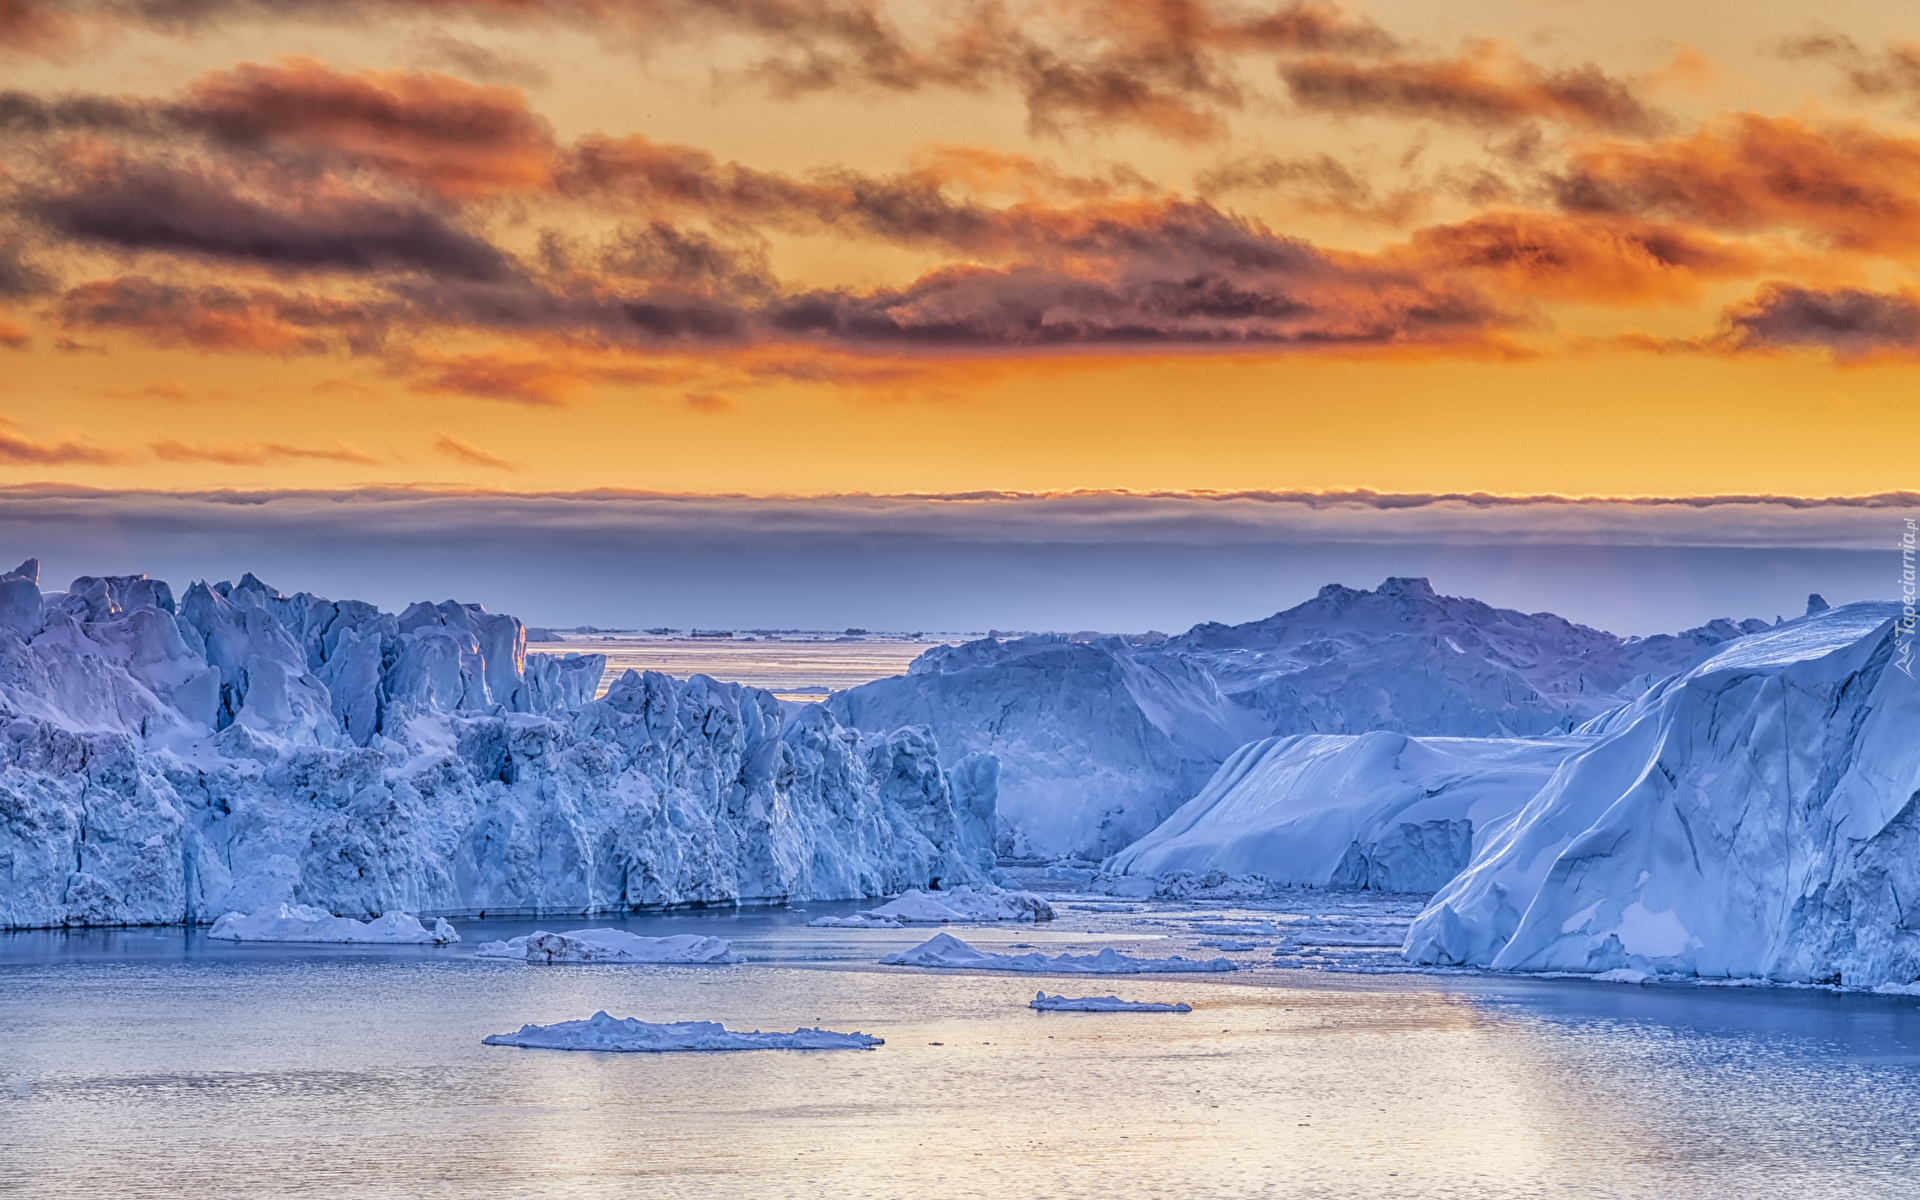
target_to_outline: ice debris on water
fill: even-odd
[[[1177,955],[1158,959],[1144,959],[1123,955],[1108,947],[1088,956],[1063,953],[1052,957],[1035,951],[1015,956],[982,951],[949,934],[939,934],[911,950],[887,955],[878,961],[882,964],[940,968],[959,968],[1045,974],[1141,974],[1233,972],[1237,965],[1225,957],[1193,961]]]
[[[598,928],[556,933],[542,931],[526,936],[484,943],[477,948],[474,956],[540,963],[729,964],[744,962],[744,958],[731,952],[729,941],[717,937],[689,934],[649,937],[609,928]]]
[[[394,909],[368,922],[334,914],[320,908],[283,903],[276,906],[265,906],[251,913],[231,912],[216,919],[207,937],[238,942],[448,944],[462,940],[450,923],[438,917],[430,929],[414,916]]]
[[[809,926],[836,928],[897,928],[904,925],[964,922],[1047,921],[1056,917],[1049,902],[1030,891],[1008,890],[989,885],[978,888],[963,887],[950,891],[924,892],[913,888],[881,906],[846,917],[825,916],[808,922]]]
[[[719,1022],[695,1021],[652,1023],[632,1018],[618,1019],[600,1010],[592,1018],[546,1025],[527,1024],[515,1033],[489,1035],[482,1039],[483,1044],[543,1049],[637,1053],[704,1051],[870,1049],[885,1044],[883,1039],[857,1032],[845,1033],[805,1028],[786,1033],[728,1031]]]
[[[1042,990],[1028,1006],[1036,1010],[1062,1012],[1152,1012],[1187,1013],[1193,1010],[1187,1003],[1173,1003],[1121,1000],[1115,996],[1070,998],[1063,994],[1050,996]]]

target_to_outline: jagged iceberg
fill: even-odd
[[[830,1049],[871,1049],[885,1043],[883,1039],[856,1032],[847,1034],[817,1029],[800,1029],[791,1033],[733,1032],[716,1022],[649,1023],[633,1018],[617,1019],[600,1010],[591,1019],[562,1022],[546,1026],[527,1024],[515,1033],[490,1035],[482,1039],[483,1044],[545,1049],[620,1052],[733,1051],[775,1049],[819,1050]]]
[[[395,910],[367,923],[334,914],[323,909],[282,903],[250,913],[230,912],[217,919],[208,933],[208,938],[243,942],[433,944],[442,945],[460,942],[460,936],[444,918],[436,919],[430,930],[415,916]]]
[[[821,917],[808,922],[809,926],[847,928],[897,928],[904,925],[923,923],[1022,921],[1047,921],[1055,918],[1054,910],[1047,901],[1033,892],[992,887],[979,888],[963,887],[951,892],[928,893],[913,889],[881,906],[846,917]]]
[[[1105,859],[1145,836],[1204,787],[1223,761],[1248,742],[1276,735],[1387,732],[1426,737],[1530,737],[1567,730],[1634,697],[1658,679],[1690,667],[1726,643],[1768,627],[1757,621],[1721,621],[1679,634],[1627,640],[1547,614],[1527,614],[1435,593],[1426,580],[1393,578],[1371,592],[1329,584],[1314,599],[1266,619],[1238,626],[1205,623],[1173,639],[1040,636],[932,648],[906,674],[837,693],[827,704],[844,723],[865,729],[924,724],[933,731],[944,762],[957,769],[969,755],[992,755],[999,770],[999,850],[1005,854]]]
[[[1591,743],[1577,736],[1535,739],[1412,738],[1398,733],[1376,732],[1358,735],[1298,735],[1253,742],[1232,754],[1202,791],[1152,832],[1103,864],[1108,872],[1153,876],[1213,870],[1258,875],[1276,884],[1427,893],[1435,892],[1465,868],[1488,827],[1527,804],[1565,758]]]
[[[526,936],[483,943],[475,950],[475,957],[509,959],[533,963],[730,964],[745,962],[743,957],[732,953],[729,941],[716,937],[690,934],[649,937],[609,928],[598,928],[555,933],[541,931]]]
[[[1005,971],[1048,974],[1103,974],[1217,973],[1237,970],[1236,964],[1224,957],[1207,960],[1191,960],[1177,955],[1158,959],[1144,959],[1123,955],[1107,947],[1092,955],[1062,954],[1050,957],[1035,951],[1020,955],[1006,955],[982,951],[944,932],[909,950],[885,956],[878,962],[887,965]]]
[[[995,772],[984,759],[944,772],[926,730],[860,734],[815,705],[789,716],[767,691],[709,680],[627,672],[596,700],[603,657],[528,658],[520,622],[465,603],[415,604],[396,617],[361,602],[282,594],[248,574],[236,584],[194,584],[177,603],[167,583],[139,576],[81,577],[64,593],[40,594],[33,561],[0,579],[0,928],[193,922],[295,901],[334,913],[588,913],[680,904],[801,898],[846,899],[990,882]]]
[[[1407,935],[1407,954],[1417,963],[1477,965],[1516,971],[1626,972],[1872,987],[1920,981],[1920,688],[1898,665],[1900,608],[1887,603],[1859,603],[1818,612],[1740,641],[1581,730],[1593,743],[1570,757],[1532,799],[1489,837],[1469,867],[1434,897]]]
[[[1048,996],[1042,989],[1028,1007],[1041,1011],[1064,1012],[1145,1012],[1188,1013],[1194,1010],[1187,1003],[1171,1003],[1121,1000],[1116,996],[1070,998],[1063,995]]]

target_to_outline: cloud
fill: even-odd
[[[513,463],[462,439],[439,432],[433,445],[434,452],[469,465],[513,472],[518,469]]]
[[[682,398],[686,406],[692,411],[703,414],[714,415],[735,411],[739,407],[737,402],[727,395],[711,392],[685,392]]]
[[[25,327],[19,324],[4,314],[0,312],[0,346],[16,349],[25,348],[31,344],[31,336]]]
[[[354,272],[410,270],[457,279],[497,279],[508,272],[507,258],[485,241],[450,224],[443,215],[412,202],[281,175],[250,179],[210,165],[131,161],[114,155],[67,172],[57,185],[31,192],[23,207],[47,227],[72,239],[132,251],[154,251],[252,263],[271,268]]]
[[[1911,292],[1889,293],[1851,289],[1819,290],[1775,282],[1764,286],[1753,298],[1727,310],[1724,334],[1733,347],[1744,350],[1823,348],[1843,359],[1920,355],[1920,297]]]
[[[324,461],[371,465],[379,460],[343,442],[331,448],[300,446],[277,442],[242,441],[214,444],[199,443],[193,444],[168,439],[152,443],[149,447],[155,456],[164,461],[176,463],[211,463],[225,465],[258,465],[289,461]]]
[[[534,88],[548,87],[552,82],[551,73],[531,59],[435,30],[421,36],[416,45],[416,62],[422,67],[444,67],[465,77],[487,83]]]
[[[61,320],[71,327],[128,332],[159,345],[273,354],[322,353],[336,349],[370,350],[391,321],[388,314],[355,301],[264,287],[188,286],[163,283],[139,275],[85,282],[65,292],[57,305]]]
[[[1584,129],[1645,134],[1658,128],[1664,119],[1644,105],[1628,83],[1607,75],[1592,64],[1552,72],[1520,59],[1507,45],[1483,40],[1459,57],[1442,59],[1391,59],[1373,62],[1323,54],[1280,65],[1280,73],[1295,103],[1311,111],[1351,115],[1387,115],[1406,118],[1431,118],[1489,127],[1513,126],[1535,121],[1552,121]]]
[[[36,441],[5,428],[0,428],[0,462],[27,465],[106,465],[122,461],[124,456],[118,452],[84,443],[65,441]]]
[[[1879,51],[1868,51],[1852,39],[1833,31],[1821,31],[1782,41],[1777,47],[1782,56],[1792,59],[1824,59],[1835,63],[1842,71],[1850,90],[1857,96],[1870,99],[1896,99],[1905,101],[1910,108],[1920,112],[1920,43],[1889,41]]]
[[[1857,122],[1814,122],[1740,112],[1714,119],[1693,133],[1656,142],[1607,141],[1577,150],[1553,185],[1558,202],[1569,211],[1669,218],[1723,231],[1746,234],[1778,230],[1798,232],[1827,245],[1865,252],[1909,251],[1920,244],[1920,140],[1883,134]]]

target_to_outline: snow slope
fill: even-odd
[[[1330,585],[1304,604],[1244,626],[1202,624],[1175,638],[1147,642],[1118,638],[1077,641],[1057,634],[930,649],[903,675],[835,694],[828,705],[843,722],[861,727],[929,726],[950,765],[969,754],[993,755],[1000,765],[998,849],[1003,853],[1105,859],[1140,839],[1200,792],[1228,756],[1251,740],[1281,735],[1385,732],[1427,737],[1532,737],[1569,729],[1632,698],[1658,679],[1690,667],[1728,642],[1768,626],[1722,621],[1677,635],[1627,640],[1547,614],[1527,614],[1435,593],[1426,580],[1391,578],[1372,592]]]
[[[1253,742],[1232,754],[1202,791],[1153,831],[1103,864],[1108,872],[1154,876],[1185,870],[1256,874],[1280,884],[1433,893],[1465,868],[1490,824],[1526,805],[1564,759],[1589,743],[1574,736],[1534,739],[1412,738],[1399,733],[1376,732],[1358,735],[1296,735]]]
[[[194,585],[176,602],[169,585],[142,577],[81,577],[64,593],[40,594],[32,561],[0,579],[0,928],[202,921],[290,901],[338,913],[584,913],[664,905],[807,897],[853,898],[988,881],[995,800],[992,764],[976,761],[949,776],[924,729],[863,736],[812,705],[789,719],[769,692],[706,680],[627,673],[596,701],[602,658],[527,659],[521,623],[465,603],[416,604],[396,616],[360,602],[281,594],[248,574],[238,584]]]
[[[1480,965],[1516,971],[1644,971],[1655,974],[1875,986],[1920,980],[1920,687],[1896,665],[1897,606],[1863,602],[1823,611],[1740,641],[1583,730],[1594,742],[1568,759],[1542,790],[1482,847],[1469,868],[1434,897],[1407,935],[1408,955],[1417,962]]]

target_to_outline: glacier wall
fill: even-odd
[[[394,616],[360,602],[281,594],[249,575],[235,585],[193,585],[176,601],[167,584],[142,577],[83,577],[64,593],[40,594],[34,562],[0,578],[0,927],[177,923],[289,900],[344,913],[579,913],[676,904],[874,896],[911,887],[987,881],[998,771],[976,755],[945,771],[925,729],[862,735],[813,705],[790,716],[770,693],[737,685],[628,672],[596,700],[602,656],[527,657],[521,623],[470,604],[417,604]]]
[[[1468,869],[1436,895],[1411,929],[1406,950],[1414,961],[1524,971],[1609,971],[1875,986],[1920,980],[1920,686],[1896,665],[1897,605],[1864,602],[1823,611],[1742,640],[1581,730],[1593,743],[1568,758],[1535,797],[1485,843]]]

